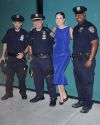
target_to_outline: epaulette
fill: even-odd
[[[47,27],[43,27],[43,29],[47,31],[48,33],[52,32],[50,31],[52,30]]]

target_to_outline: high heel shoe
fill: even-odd
[[[68,99],[68,95],[64,100],[63,98],[63,102],[66,102]]]
[[[64,103],[64,101],[62,102],[59,101],[59,105],[63,105]]]
[[[67,96],[64,100],[63,98],[63,100],[65,103],[68,99],[67,91],[65,89],[65,92]]]

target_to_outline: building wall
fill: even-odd
[[[72,10],[73,7],[79,5],[81,5],[86,6],[88,10],[87,11],[87,19],[91,22],[96,25],[98,32],[99,38],[100,36],[100,6],[99,8],[100,1],[98,0],[91,0],[93,1],[89,0],[44,0],[44,14],[46,17],[45,24],[48,24],[49,27],[52,28],[56,26],[55,21],[55,13],[59,11],[63,11],[66,15],[66,23],[72,27],[74,27],[77,23],[75,19],[75,16]],[[100,72],[99,68],[100,60],[100,51],[98,48],[98,52],[96,57],[97,59],[97,61],[95,73],[94,91],[94,95],[93,99],[98,100],[100,101],[100,74],[99,76]],[[75,88],[75,83],[73,75],[73,68],[71,60],[70,63],[67,69],[66,70],[66,75],[69,82],[69,85],[65,88],[68,90],[68,94],[73,96],[77,96],[76,87]],[[70,49],[71,48],[72,50],[72,42],[74,41],[71,41]]]
[[[98,0],[59,0],[44,0],[44,14],[46,17],[44,24],[49,26],[51,28],[55,27],[55,13],[58,11],[63,11],[66,15],[66,23],[71,26],[73,27],[77,24],[76,23],[75,17],[72,11],[72,8],[77,5],[83,5],[87,7],[88,8],[87,15],[87,19],[97,26],[98,33],[100,37],[100,7],[99,9],[100,1]],[[10,17],[14,14],[18,13],[22,14],[25,18],[25,23],[24,21],[23,27],[28,31],[30,30],[32,25],[32,21],[30,19],[30,15],[36,11],[36,0],[3,0],[1,1],[0,2],[0,41],[4,34],[5,34],[6,30],[12,26]],[[66,88],[68,92],[69,95],[73,96],[77,96],[77,92],[76,90],[75,83],[73,75],[73,68],[71,60],[70,63],[67,69],[66,70],[66,74],[69,84]],[[99,101],[100,101],[100,81],[99,68],[100,60],[99,58],[100,52],[99,48],[98,51],[96,58],[97,58],[97,63],[95,73],[94,92],[94,94],[93,99]],[[33,89],[34,87],[32,77],[31,79],[28,72],[27,74],[26,82],[27,88]],[[0,72],[0,83],[5,83],[6,78],[4,74],[1,73],[1,69]],[[14,85],[18,86],[18,81],[16,77],[15,76],[15,80]],[[0,42],[0,54],[1,56],[1,51],[2,45]],[[71,40],[70,48],[72,48],[72,42]],[[46,89],[46,84],[45,86],[45,91]],[[29,61],[28,64],[29,66]]]

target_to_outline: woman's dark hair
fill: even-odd
[[[55,15],[55,16],[59,14],[62,15],[65,20],[65,16],[64,12],[57,12]]]

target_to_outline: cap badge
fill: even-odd
[[[81,10],[80,7],[77,7],[77,11],[80,11]]]
[[[19,15],[16,15],[16,18],[19,18]]]
[[[35,17],[38,17],[38,14],[35,14]]]

